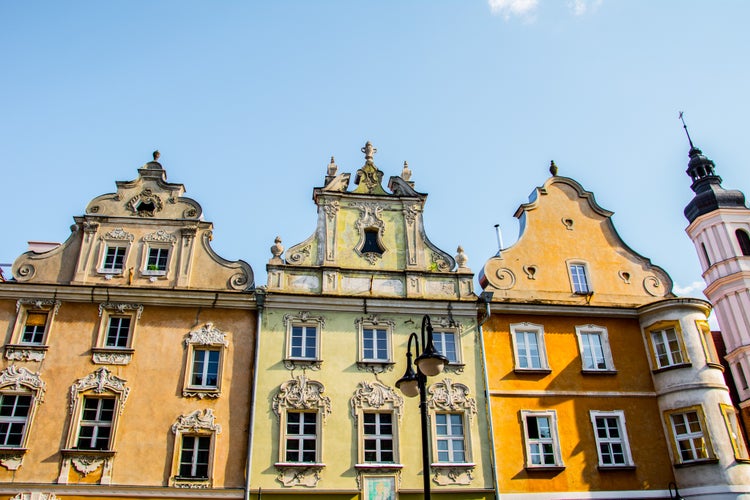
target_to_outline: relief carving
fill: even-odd
[[[428,389],[427,405],[434,410],[455,411],[464,411],[471,419],[471,415],[477,413],[477,408],[475,399],[468,396],[470,390],[466,385],[458,383],[453,383],[451,379],[445,378],[443,381],[432,384]]]
[[[120,352],[117,350],[111,349],[113,350],[97,350],[92,353],[92,362],[96,364],[117,365],[128,365],[132,359],[132,353],[128,352]]]
[[[432,468],[434,473],[433,480],[435,483],[441,486],[454,485],[469,485],[473,479],[474,466],[468,466],[464,467],[458,466],[442,467],[433,465]]]
[[[99,312],[99,317],[101,317],[104,311],[104,310],[113,311],[116,313],[123,314],[129,311],[136,311],[136,320],[140,320],[144,307],[142,304],[116,303],[100,303],[98,308]]]
[[[106,233],[99,238],[102,240],[125,241],[134,241],[134,235],[125,231],[123,228],[116,228],[111,231]]]
[[[173,434],[192,432],[204,431],[213,432],[217,434],[221,434],[221,425],[215,423],[215,417],[212,409],[208,408],[203,410],[197,410],[189,414],[179,416],[177,420],[171,427]]]
[[[30,347],[21,348],[13,346],[6,346],[5,351],[5,358],[12,361],[42,361],[45,357],[46,346],[41,346],[36,348]]]
[[[78,456],[71,457],[71,463],[76,471],[85,477],[96,470],[104,464],[106,458],[86,455]]]
[[[139,194],[133,197],[126,203],[125,207],[132,212],[140,217],[154,217],[156,213],[163,209],[163,203],[160,197],[147,188],[145,189]]]
[[[303,262],[309,258],[311,254],[310,251],[312,245],[307,245],[292,252],[289,256],[287,260],[291,263],[295,264],[299,264]]]
[[[57,500],[56,495],[52,493],[32,492],[22,492],[11,498],[11,500]]]
[[[189,333],[187,335],[184,341],[186,347],[187,346],[192,344],[199,345],[222,345],[228,348],[229,342],[225,333],[215,328],[211,322],[208,322],[200,328]]]
[[[391,388],[378,381],[368,382],[363,380],[359,384],[353,396],[350,400],[352,415],[356,420],[359,409],[383,409],[394,410],[400,419],[403,405],[403,398],[399,395]]]
[[[8,470],[10,471],[14,471],[18,470],[22,466],[25,450],[0,450],[0,464]]]
[[[35,405],[43,402],[46,389],[46,385],[41,379],[39,373],[32,372],[23,367],[18,367],[11,365],[0,373],[0,388],[10,388],[15,391],[22,391],[24,387],[29,389],[35,393],[34,402]]]
[[[19,281],[27,281],[34,277],[35,271],[35,267],[30,264],[22,264],[18,269],[16,275],[16,279]]]
[[[110,391],[120,395],[119,415],[122,413],[131,388],[125,386],[126,380],[114,376],[106,367],[102,367],[85,377],[78,380],[71,386],[70,391],[69,411],[72,416],[78,393],[93,389],[95,393],[100,394],[106,391]]]
[[[494,287],[501,290],[506,290],[512,288],[515,284],[516,281],[514,273],[509,269],[505,268],[500,268],[495,271],[495,276],[491,278],[491,282]]]
[[[643,286],[646,292],[650,295],[656,297],[664,296],[666,292],[660,280],[655,276],[651,275],[644,278],[643,282]]]
[[[321,329],[325,326],[325,318],[322,316],[313,316],[307,311],[300,311],[297,315],[287,314],[283,315],[283,322],[286,328],[289,329],[292,322],[314,322],[319,324]]]
[[[317,381],[309,380],[303,375],[289,381],[282,383],[276,395],[274,396],[272,406],[274,412],[279,418],[281,410],[288,408],[299,410],[321,409],[324,422],[327,415],[331,413],[331,399],[323,394],[325,390],[323,384]]]
[[[146,242],[175,243],[176,241],[176,236],[173,235],[164,230],[158,230],[158,231],[148,234],[143,237],[143,241]]]
[[[52,310],[52,315],[54,316],[58,313],[61,303],[59,300],[49,299],[36,299],[22,298],[17,300],[16,307],[17,314],[20,310],[21,305],[29,306],[36,309],[45,310]]]

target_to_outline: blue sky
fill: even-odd
[[[741,1],[507,0],[335,2],[80,1],[19,2],[0,0],[0,45],[2,49],[0,88],[0,162],[3,174],[0,208],[5,215],[0,262],[11,262],[25,250],[27,240],[65,241],[72,221],[95,195],[115,191],[114,180],[131,180],[157,147],[169,181],[183,183],[215,227],[213,246],[226,259],[244,259],[254,267],[258,284],[265,284],[265,266],[276,234],[287,248],[310,235],[317,221],[311,189],[321,185],[330,156],[335,155],[340,172],[354,172],[364,163],[360,149],[368,139],[380,150],[374,160],[387,177],[399,174],[404,160],[409,162],[417,190],[429,193],[425,217],[427,236],[452,254],[461,243],[476,274],[497,248],[493,224],[501,225],[506,247],[517,239],[516,209],[548,176],[549,160],[594,193],[600,205],[615,212],[614,223],[626,243],[669,272],[680,289],[700,297],[700,268],[681,212],[692,196],[686,170],[688,144],[676,115],[683,110],[694,141],[715,162],[726,187],[750,191],[750,171],[745,165],[750,67],[748,63],[750,3]]]

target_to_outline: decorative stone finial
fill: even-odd
[[[550,163],[550,165],[549,170],[552,176],[557,176],[558,168],[555,163],[553,159]]]
[[[329,164],[327,168],[327,175],[328,177],[332,177],[336,175],[338,167],[335,163],[334,156],[331,156],[331,159]]]
[[[283,260],[280,258],[284,251],[284,247],[281,244],[282,240],[279,235],[274,239],[275,243],[270,249],[273,256],[269,261],[270,264],[283,264]]]
[[[373,155],[377,152],[377,148],[373,147],[371,142],[367,141],[364,147],[361,148],[361,152],[365,154],[366,164],[373,164]]]
[[[455,256],[455,260],[459,268],[466,268],[466,264],[468,261],[468,257],[464,252],[463,248],[459,245],[457,248],[457,255]]]
[[[407,161],[404,161],[403,169],[401,174],[401,178],[406,181],[409,181],[412,175],[412,171],[409,169]]]
[[[153,159],[154,161],[158,161],[158,160],[160,157],[160,152],[157,150],[152,153]]]

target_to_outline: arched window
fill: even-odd
[[[750,237],[747,232],[741,229],[737,229],[735,232],[740,248],[742,255],[746,256],[750,256]]]
[[[706,260],[707,268],[711,266],[711,261],[708,252],[704,243],[701,243],[701,247],[705,258]]]

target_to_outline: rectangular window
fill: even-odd
[[[738,419],[737,410],[731,405],[720,403],[720,407],[732,444],[736,460],[745,462],[750,461],[750,458],[743,433]]]
[[[669,415],[669,420],[673,435],[678,455],[678,459],[680,463],[686,463],[710,459],[711,455],[707,441],[702,420],[702,414],[696,409],[691,411],[674,412]]]
[[[633,466],[630,454],[629,445],[624,423],[624,413],[620,411],[605,412],[595,411],[591,411],[591,417],[596,441],[600,467],[622,467]]]
[[[521,368],[535,368],[540,369],[542,368],[538,337],[536,331],[516,331],[516,347],[518,355],[518,366]]]
[[[371,413],[363,413],[364,449],[364,461],[371,463],[394,463],[394,449],[392,419],[392,414],[388,413]]]
[[[389,361],[388,330],[384,329],[370,328],[364,328],[362,336],[363,346],[363,360],[368,361]]]
[[[314,326],[292,326],[290,352],[290,357],[297,359],[318,359],[317,348],[317,328]]]
[[[211,442],[211,436],[196,436],[182,435],[182,446],[180,456],[179,477],[181,478],[208,479],[209,466]]]
[[[288,462],[316,462],[317,458],[317,413],[307,412],[287,412],[286,435],[286,449],[285,460]]]
[[[109,319],[108,331],[105,345],[108,347],[128,347],[128,343],[131,321],[131,317],[110,316]]]
[[[562,463],[559,447],[557,432],[556,412],[552,411],[537,412],[522,410],[522,418],[524,427],[527,457],[527,461],[526,466],[530,468],[561,467]]]
[[[148,256],[146,269],[150,271],[167,271],[167,258],[168,260],[169,249],[165,248],[150,248]]]
[[[587,294],[591,291],[588,283],[585,266],[581,264],[571,264],[569,267],[571,280],[572,282],[574,293],[579,294]]]
[[[717,352],[710,327],[707,321],[699,320],[695,322],[700,334],[701,341],[707,363],[719,366],[721,366],[721,361]]]
[[[76,448],[83,450],[108,450],[110,446],[110,438],[114,416],[115,398],[110,398],[84,397],[83,406],[83,413],[81,418],[77,444]]]
[[[46,328],[48,316],[48,312],[36,311],[29,311],[27,314],[21,341],[25,344],[43,344]]]
[[[675,365],[684,364],[684,359],[680,337],[674,327],[660,330],[655,330],[651,331],[651,337],[658,368],[662,368]]]
[[[101,271],[104,272],[122,272],[124,265],[124,259],[126,251],[126,247],[119,247],[114,246],[110,247],[107,247]]]
[[[219,364],[220,356],[220,351],[213,349],[195,349],[193,352],[193,360],[191,382],[191,387],[210,388],[218,388],[218,383]]]
[[[438,462],[461,463],[466,461],[466,451],[464,437],[463,415],[459,414],[437,413],[435,416],[435,423],[437,454]]]
[[[22,445],[32,399],[30,395],[22,395],[2,394],[0,397],[0,447],[19,447]]]
[[[438,352],[448,358],[449,363],[459,363],[460,361],[458,354],[458,348],[456,340],[456,333],[452,331],[433,331],[433,342],[435,347]]]
[[[586,325],[584,326],[576,326],[576,332],[578,340],[582,363],[582,370],[591,372],[602,371],[610,372],[614,370],[614,365],[608,339],[608,333],[606,328],[593,325]]]

